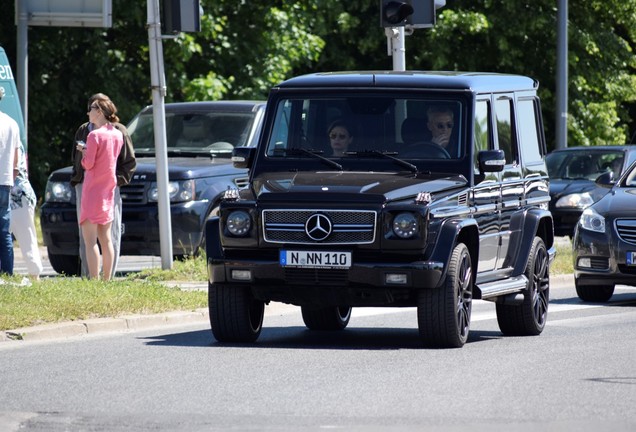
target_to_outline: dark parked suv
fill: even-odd
[[[165,105],[173,254],[176,257],[195,254],[203,247],[205,222],[227,188],[241,188],[247,184],[247,169],[232,167],[231,154],[234,148],[255,146],[263,121],[265,103],[256,101],[170,103]],[[155,152],[152,107],[148,105],[128,125],[137,158],[137,168],[129,185],[121,187],[122,206],[122,224],[121,255],[160,255]],[[70,186],[71,166],[53,172],[48,179],[44,203],[41,208],[41,225],[44,241],[52,267],[58,272],[73,275],[79,275],[79,241],[74,188]]]
[[[206,225],[211,330],[218,341],[256,341],[261,331],[265,304],[274,301],[300,305],[304,323],[311,330],[342,330],[348,325],[352,307],[416,307],[420,338],[426,346],[461,347],[468,340],[473,298],[494,301],[500,330],[507,335],[539,335],[546,324],[549,295],[549,265],[554,255],[552,218],[549,209],[549,182],[544,157],[546,152],[536,80],[521,76],[475,73],[395,72],[350,72],[316,74],[293,78],[271,89],[262,132],[257,148],[234,149],[234,166],[250,169],[248,189],[227,191],[221,203],[219,215],[211,218]],[[344,155],[333,157],[330,144],[337,139],[345,139],[349,145]],[[446,140],[436,139],[443,129],[450,133]]]

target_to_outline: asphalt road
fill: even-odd
[[[262,336],[255,344],[217,344],[206,323],[158,328],[141,332],[116,333],[42,342],[0,342],[0,431],[54,432],[67,431],[325,431],[421,430],[447,432],[472,431],[636,431],[635,377],[633,370],[633,354],[636,350],[636,289],[619,288],[609,305],[580,303],[571,284],[552,285],[548,323],[542,335],[535,337],[504,337],[498,330],[493,304],[481,301],[474,302],[471,335],[463,349],[447,350],[424,349],[419,346],[415,309],[356,308],[349,327],[341,332],[311,332],[304,327],[298,308],[267,309]]]

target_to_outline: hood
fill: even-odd
[[[188,157],[176,158],[172,157],[168,159],[168,172],[170,180],[174,180],[218,176],[223,176],[246,172],[246,170],[234,168],[230,158],[211,158],[207,157]],[[157,167],[155,158],[137,157],[137,166],[132,180],[146,179],[144,180],[156,180],[156,175]]]
[[[578,179],[576,180],[570,180],[550,179],[550,194],[553,201],[555,201],[564,196],[574,194],[589,193],[592,197],[594,201],[596,201],[609,192],[609,188],[598,186],[594,181]]]
[[[168,174],[170,180],[182,180],[196,178],[224,176],[246,174],[248,170],[234,168],[230,158],[211,158],[207,157],[194,157],[168,158]],[[157,168],[155,158],[143,157],[136,157],[137,166],[133,177],[133,181],[155,181]],[[68,166],[54,171],[50,177],[50,181],[69,181],[72,174],[72,167]]]
[[[550,195],[560,196],[569,195],[569,194],[586,192],[597,188],[596,184],[592,181],[579,179],[573,180],[550,179]]]
[[[606,215],[611,214],[611,218],[636,217],[636,206],[634,206],[634,202],[636,202],[636,188],[613,188],[605,197],[593,205],[594,209],[601,214]]]
[[[448,176],[417,174],[370,172],[329,172],[281,172],[263,174],[253,179],[253,191],[261,202],[268,201],[290,201],[313,202],[326,200],[344,202],[372,202],[379,203],[406,199],[414,197],[421,192],[437,193],[467,186],[467,180],[462,176],[452,175]]]

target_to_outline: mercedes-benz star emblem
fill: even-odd
[[[315,214],[309,217],[305,225],[305,230],[307,234],[312,240],[317,241],[321,241],[327,238],[331,234],[332,230],[332,224],[329,218],[322,214]]]

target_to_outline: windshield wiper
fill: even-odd
[[[373,150],[362,150],[360,151],[356,151],[346,152],[347,155],[363,156],[377,156],[393,160],[395,162],[399,165],[408,169],[414,173],[418,173],[419,171],[417,166],[405,160],[393,156],[399,154],[396,152]]]
[[[322,151],[318,150],[299,148],[291,148],[285,149],[275,150],[275,153],[281,152],[290,155],[308,155],[315,158],[319,159],[326,164],[332,167],[342,171],[343,169],[342,165],[336,162],[321,155]]]

